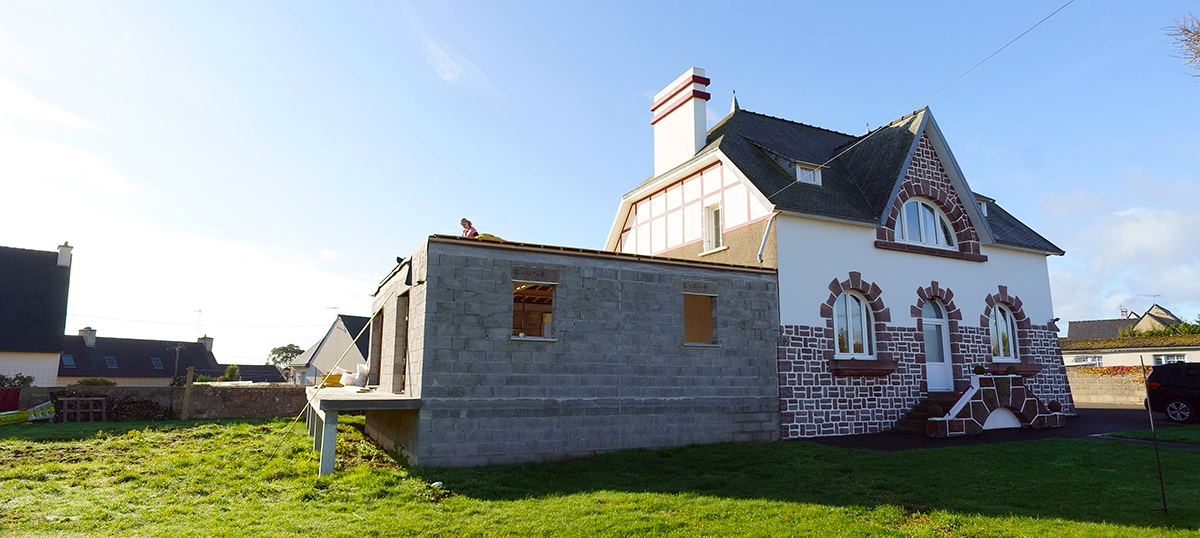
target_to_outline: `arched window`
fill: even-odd
[[[1012,362],[1018,361],[1016,336],[1017,337],[1016,323],[1011,312],[1006,306],[997,304],[993,309],[990,318],[991,343],[993,360],[1001,362],[1007,361]]]
[[[915,243],[950,249],[955,248],[955,241],[952,227],[942,211],[926,200],[911,199],[902,206],[901,215],[897,228],[897,236],[900,241]]]
[[[873,359],[873,329],[871,313],[866,299],[856,293],[847,291],[841,294],[837,299],[834,305],[834,327],[836,343],[835,357],[841,359]]]

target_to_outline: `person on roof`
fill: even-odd
[[[472,224],[470,220],[464,218],[459,222],[463,228],[462,237],[473,238],[479,235],[479,233]]]

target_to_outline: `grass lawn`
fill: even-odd
[[[362,437],[360,417],[342,417],[337,475],[317,479],[316,459],[300,424],[285,439],[277,458],[270,457],[284,421],[236,421],[31,425],[0,427],[0,534],[18,536],[355,536],[429,535],[446,536],[696,536],[1200,536],[1200,451],[1163,449],[1168,492],[1173,504],[1170,516],[1148,512],[1159,500],[1151,447],[1087,440],[1053,440],[886,453],[841,449],[802,441],[762,445],[712,445],[660,451],[627,451],[571,462],[464,469],[408,469]]]
[[[1160,442],[1196,444],[1200,444],[1200,425],[1189,425],[1187,426],[1179,426],[1160,428],[1157,429],[1157,437]],[[1109,434],[1110,436],[1134,439],[1152,440],[1151,431],[1148,429],[1144,430],[1136,430],[1126,431]]]

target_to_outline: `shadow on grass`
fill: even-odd
[[[911,512],[945,511],[1000,517],[1016,516],[1163,528],[1200,529],[1200,512],[1192,501],[1200,494],[1200,477],[1191,471],[1200,467],[1200,454],[1190,451],[1163,452],[1168,492],[1177,500],[1169,516],[1147,512],[1159,505],[1157,477],[1151,448],[1095,441],[1062,439],[886,453],[824,446],[809,442],[780,442],[762,445],[719,444],[657,451],[633,450],[600,455],[590,459],[564,462],[471,468],[411,468],[410,473],[431,482],[440,481],[457,494],[484,500],[505,501],[603,491],[698,495],[724,498],[757,499],[847,507],[899,506]]]
[[[0,426],[0,439],[19,439],[29,441],[64,441],[81,440],[104,436],[120,435],[133,430],[167,430],[192,427],[209,424],[263,424],[277,419],[198,419],[192,420],[125,421],[101,422],[55,423],[41,422]]]

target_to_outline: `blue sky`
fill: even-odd
[[[1062,4],[1057,2],[969,3],[527,3],[96,2],[61,5],[10,1],[0,11],[0,245],[51,250],[65,239],[76,245],[68,332],[90,324],[104,336],[186,339],[211,334],[222,362],[258,362],[276,344],[310,345],[321,337],[334,312],[366,314],[374,284],[429,233],[457,233],[459,217],[470,216],[479,228],[511,240],[600,248],[621,195],[652,172],[650,97],[690,66],[703,67],[711,79],[710,123],[725,115],[734,89],[743,108],[850,133],[887,123]],[[1200,153],[1200,84],[1191,79],[1160,30],[1195,7],[1183,2],[1128,3],[1080,0],[928,102],[971,184],[1069,252],[1050,261],[1056,314],[1066,320],[1112,317],[1121,306],[1144,310],[1151,296],[1188,319],[1200,312]]]

